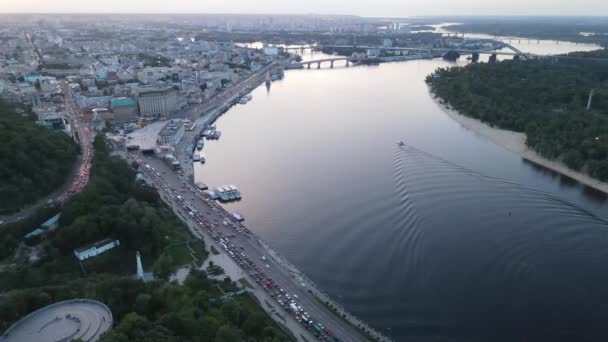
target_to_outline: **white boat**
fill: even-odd
[[[201,160],[201,158],[199,154],[198,153],[194,153],[192,158],[194,159],[192,160],[196,162]]]
[[[241,194],[239,190],[233,185],[228,185],[228,187],[233,194],[234,194],[236,199],[241,199]]]
[[[236,219],[236,220],[240,222],[244,221],[244,218],[240,213],[236,212],[231,215]]]
[[[251,100],[252,98],[252,96],[250,95],[246,95],[242,97],[239,101],[240,104],[245,104]]]
[[[224,186],[220,186],[216,188],[216,192],[221,200],[224,201],[229,201],[230,199],[230,195],[228,189],[227,190]]]

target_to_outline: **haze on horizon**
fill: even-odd
[[[557,1],[553,0],[465,0],[461,1],[447,0],[379,0],[374,1],[364,0],[310,0],[304,1],[282,0],[208,0],[203,2],[198,0],[108,0],[96,2],[77,0],[0,0],[0,13],[168,13],[185,13],[194,14],[198,13],[253,14],[348,14],[354,15],[383,17],[388,16],[394,17],[448,15],[494,15],[507,16],[511,15],[540,16],[608,16],[608,1],[604,0]]]

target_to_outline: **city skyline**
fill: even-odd
[[[170,2],[157,0],[128,2],[116,0],[109,0],[98,3],[85,3],[75,0],[60,0],[51,2],[35,0],[4,0],[0,8],[0,13],[140,13],[158,14],[160,13],[217,14],[335,14],[380,17],[394,17],[448,15],[533,15],[556,16],[608,16],[608,3],[600,0],[588,0],[556,4],[553,0],[538,0],[533,3],[523,0],[516,0],[507,2],[498,0],[453,2],[449,0],[411,0],[406,3],[396,0],[381,0],[371,3],[359,0],[355,1],[333,0],[328,1],[314,0],[303,2],[272,0],[257,1],[233,0],[226,1],[216,0],[207,1],[203,4],[193,0],[175,0]]]

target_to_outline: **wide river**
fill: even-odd
[[[225,206],[244,215],[248,226],[351,312],[399,341],[540,341],[556,335],[569,342],[608,337],[608,229],[608,202],[604,195],[528,162],[467,130],[448,117],[432,100],[423,78],[438,68],[455,64],[437,59],[384,64],[377,66],[287,71],[283,80],[254,89],[252,102],[234,107],[216,122],[222,139],[205,144],[206,165],[196,164],[196,178],[210,185],[235,184],[243,194],[243,201]],[[588,46],[550,42],[532,43],[513,44],[525,51],[552,53],[592,49]],[[403,139],[405,146],[395,144]]]

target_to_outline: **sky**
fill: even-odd
[[[608,16],[608,0],[372,0],[226,0],[101,0],[97,1],[83,0],[0,0],[0,13],[202,13],[245,13],[278,14],[348,14],[379,17],[386,16],[398,17],[440,15],[515,15]]]

